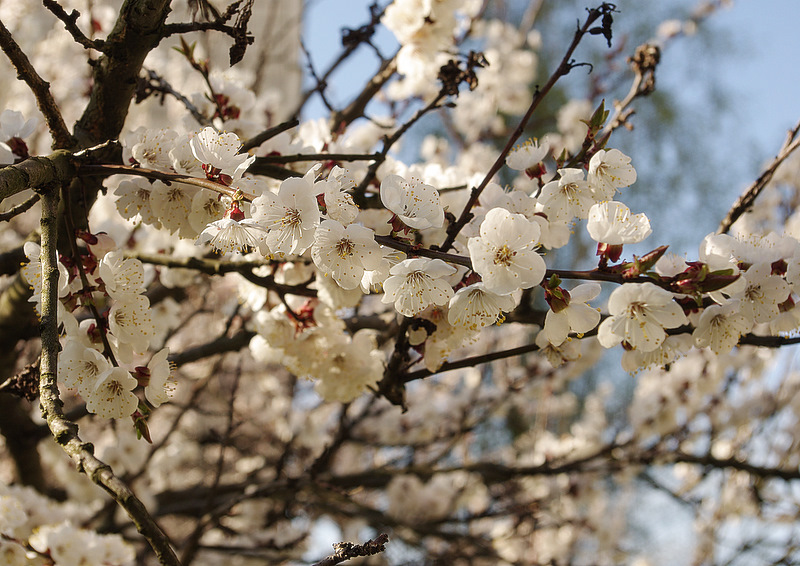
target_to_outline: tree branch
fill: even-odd
[[[42,210],[41,229],[42,239],[40,260],[42,265],[42,317],[41,332],[42,346],[40,380],[40,404],[42,413],[55,440],[68,453],[79,469],[107,492],[126,511],[138,530],[148,541],[162,564],[170,566],[181,566],[171,547],[170,541],[153,519],[145,507],[124,482],[114,475],[111,468],[93,455],[93,447],[79,438],[77,425],[65,417],[57,383],[57,368],[59,345],[57,311],[58,272],[56,243],[58,230],[59,191],[54,187],[49,190],[42,191]]]
[[[591,26],[601,15],[601,10],[594,9],[589,11],[589,15],[583,25],[576,30],[574,37],[559,65],[541,90],[537,88],[530,106],[512,134],[500,154],[479,185],[472,189],[469,199],[456,222],[447,227],[447,238],[440,247],[441,251],[448,251],[463,228],[472,218],[471,210],[477,202],[482,192],[494,176],[504,164],[506,157],[523,133],[532,115],[559,79],[569,73],[575,65],[571,58],[578,45]]]
[[[352,558],[364,556],[369,556],[381,553],[385,550],[385,546],[388,542],[388,535],[383,533],[374,539],[372,539],[361,545],[357,545],[349,542],[343,542],[334,544],[334,553],[324,559],[313,564],[312,566],[334,566]]]
[[[59,108],[49,89],[49,83],[42,79],[36,71],[28,58],[16,42],[7,28],[0,21],[0,47],[9,59],[17,71],[17,78],[25,82],[31,90],[44,117],[53,140],[52,149],[65,149],[74,147],[75,140],[70,133],[64,121]]]
[[[75,177],[77,170],[75,166],[73,156],[69,151],[59,150],[46,157],[31,157],[20,163],[0,169],[0,201],[19,193],[27,189],[35,188],[54,183],[59,185],[68,183]]]
[[[299,119],[294,118],[268,129],[245,141],[242,146],[240,151],[244,152],[259,147],[261,144],[283,132],[293,128],[299,125]]]
[[[8,221],[32,208],[39,200],[39,196],[35,194],[25,201],[7,211],[0,214],[0,222]]]
[[[60,20],[64,23],[66,29],[77,43],[87,49],[92,49],[103,52],[105,47],[105,42],[102,40],[93,40],[87,37],[80,29],[77,25],[77,21],[80,16],[79,12],[74,9],[69,15],[60,4],[55,0],[42,0],[43,5],[55,15]]]
[[[744,192],[737,200],[721,223],[717,231],[718,234],[723,234],[728,232],[735,221],[751,208],[755,200],[773,177],[775,172],[782,162],[790,156],[800,145],[800,137],[797,136],[800,131],[800,121],[788,133],[786,138],[778,154],[764,170],[761,174]]]

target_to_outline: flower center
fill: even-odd
[[[176,187],[171,189],[167,192],[167,196],[168,200],[172,202],[179,201],[183,198],[184,193],[183,193],[182,189]]]
[[[413,286],[417,286],[422,285],[427,275],[422,271],[415,271],[407,274],[407,281],[409,285]]]
[[[518,253],[509,249],[507,245],[503,245],[502,247],[497,249],[495,255],[493,263],[497,265],[503,264],[501,265],[509,266],[512,262],[512,258]]]
[[[106,387],[108,392],[111,396],[115,397],[119,396],[123,389],[122,384],[118,381],[115,380],[108,383]]]
[[[287,209],[285,214],[281,220],[281,224],[285,227],[291,227],[293,228],[301,226],[301,214],[299,210],[295,209]]]
[[[747,287],[744,294],[747,299],[754,302],[763,302],[764,297],[764,293],[761,288],[761,287],[757,285]]]
[[[345,259],[352,255],[355,247],[353,243],[347,238],[344,238],[337,242],[335,247],[336,251],[340,258]]]
[[[631,318],[637,318],[643,316],[646,312],[646,305],[642,303],[638,302],[632,302],[628,307],[628,316]]]

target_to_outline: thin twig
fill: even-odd
[[[210,180],[187,175],[160,171],[126,165],[110,164],[81,164],[79,167],[79,174],[84,176],[101,175],[107,176],[112,175],[119,174],[139,176],[151,179],[160,180],[167,183],[178,182],[211,190],[220,194],[227,196],[233,196],[235,191],[224,185]],[[250,201],[256,196],[244,193],[244,199]]]
[[[559,65],[541,90],[537,88],[530,106],[512,134],[500,154],[479,185],[472,189],[469,200],[465,205],[459,218],[447,228],[447,236],[440,249],[446,252],[451,248],[461,230],[472,218],[471,210],[478,200],[482,192],[494,176],[504,164],[506,157],[523,133],[528,122],[539,105],[560,78],[568,74],[576,65],[572,59],[572,55],[589,28],[601,15],[601,11],[596,9],[590,11],[585,23],[576,30],[574,37]]]
[[[341,161],[345,162],[352,161],[373,161],[381,158],[381,153],[362,154],[340,153],[316,153],[312,154],[274,155],[257,158],[264,163],[289,163],[305,161]]]
[[[379,168],[387,158],[389,151],[406,132],[425,115],[429,112],[440,107],[442,102],[447,96],[443,89],[431,102],[424,107],[420,109],[406,122],[391,135],[384,138],[382,150],[375,156],[375,160],[370,166],[366,174],[359,185],[354,190],[354,196],[357,202],[362,198],[368,186],[374,179]]]
[[[33,93],[38,107],[43,114],[53,139],[52,149],[66,149],[74,146],[75,142],[64,121],[58,106],[49,89],[49,84],[36,71],[28,58],[13,38],[10,32],[0,20],[0,47],[9,59],[17,71],[17,79],[25,81]]]
[[[159,92],[163,94],[169,94],[181,103],[191,114],[198,123],[204,126],[212,125],[212,121],[201,113],[197,107],[187,98],[182,94],[174,89],[169,83],[154,70],[147,69],[143,69],[147,74],[148,86],[152,92]],[[144,99],[139,96],[137,89],[137,103]]]
[[[357,545],[352,543],[344,542],[334,544],[334,553],[324,559],[313,564],[312,566],[334,566],[352,558],[364,556],[371,556],[383,552],[388,541],[388,535],[382,533],[377,537],[361,545]]]
[[[240,151],[245,152],[258,147],[266,141],[278,135],[283,132],[293,128],[299,125],[299,119],[294,118],[270,128],[247,140],[243,144]]]
[[[367,40],[354,41],[347,42],[344,49],[337,58],[328,68],[317,81],[314,87],[304,92],[301,96],[293,115],[298,115],[308,100],[314,93],[319,92],[322,96],[322,92],[327,86],[327,81],[337,68],[353,54],[362,43],[372,44]],[[370,23],[356,30],[356,33],[366,36],[371,36],[374,31],[375,27],[380,21],[385,9],[378,10],[375,2],[370,8],[371,14],[371,19]],[[344,35],[346,30],[343,30],[343,39]]]
[[[367,84],[351,103],[343,110],[334,114],[330,120],[330,130],[336,134],[343,132],[351,122],[363,115],[367,105],[372,99],[389,80],[395,74],[397,67],[395,54],[392,58],[382,63],[380,68]]]
[[[105,43],[103,40],[93,40],[87,37],[80,29],[77,25],[77,21],[80,16],[80,12],[73,10],[69,15],[60,4],[54,0],[42,0],[43,5],[55,15],[60,20],[64,23],[66,29],[77,43],[87,49],[93,49],[104,53]]]
[[[144,263],[174,268],[192,269],[210,275],[220,275],[225,273],[234,272],[238,273],[251,282],[255,284],[282,294],[290,294],[300,296],[316,297],[318,291],[308,288],[307,284],[297,285],[278,284],[272,276],[257,276],[251,272],[254,268],[269,264],[269,262],[234,262],[203,259],[190,257],[186,258],[176,258],[165,255],[142,255],[129,255]]]
[[[301,39],[300,46],[302,51],[307,61],[307,68],[312,78],[318,86],[317,91],[324,106],[331,114],[335,113],[333,106],[328,99],[325,93],[325,89],[327,88],[327,84],[324,79],[318,76],[314,67],[310,52],[306,48],[305,44]]]
[[[798,134],[800,130],[800,120],[789,132],[777,156],[767,166],[760,175],[744,192],[729,211],[717,230],[717,234],[723,234],[728,232],[735,221],[751,208],[755,200],[770,181],[778,167],[800,146],[800,138]]]
[[[39,195],[35,194],[23,202],[7,211],[0,214],[0,222],[8,221],[32,208],[39,200]]]

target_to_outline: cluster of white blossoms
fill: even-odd
[[[242,152],[238,135],[207,127],[199,131],[138,130],[123,137],[124,156],[133,173],[116,184],[116,206],[125,219],[196,242],[198,254],[206,243],[218,252],[244,254],[274,263],[267,273],[285,291],[255,306],[253,352],[258,359],[279,361],[296,374],[317,379],[319,392],[326,398],[349,402],[381,380],[385,358],[372,331],[349,331],[336,311],[364,306],[392,305],[397,314],[417,320],[409,326],[408,341],[428,369],[435,372],[456,349],[474,342],[483,330],[499,322],[521,302],[522,292],[541,285],[549,308],[536,343],[555,366],[581,355],[572,341],[595,331],[602,347],[624,346],[623,366],[630,370],[670,362],[694,346],[725,354],[758,325],[768,324],[772,333],[794,331],[800,324],[790,292],[800,284],[798,241],[788,237],[747,243],[727,236],[709,236],[702,245],[698,262],[667,261],[658,250],[639,261],[619,263],[623,245],[641,242],[652,233],[647,217],[614,200],[618,192],[637,180],[630,158],[615,149],[597,149],[584,166],[551,165],[552,149],[549,138],[520,145],[507,155],[506,165],[521,174],[518,188],[505,189],[491,182],[481,193],[469,221],[451,244],[454,255],[437,253],[436,245],[444,239],[448,212],[457,213],[464,200],[442,195],[433,183],[468,181],[434,167],[416,168],[390,159],[378,172],[369,209],[356,206],[352,190],[364,169],[347,170],[333,163],[299,165],[302,175],[275,182],[246,172],[257,156]],[[97,265],[86,269],[87,284],[106,321],[100,330],[92,318],[79,323],[64,305],[79,306],[87,292],[75,267],[60,266],[64,346],[59,363],[64,384],[79,391],[90,411],[111,419],[130,415],[141,407],[135,388],[142,386],[148,403],[155,408],[168,398],[170,371],[165,348],[132,372],[122,367],[150,347],[155,331],[145,290],[142,263],[125,258],[113,242],[87,246]],[[597,282],[566,289],[556,275],[547,276],[546,251],[566,245],[579,222],[598,246],[599,270],[621,275],[623,283],[611,293],[606,319],[589,303],[601,294]],[[300,128],[295,138],[268,147],[271,154],[313,147],[320,131]],[[37,252],[31,244],[25,274],[40,299]],[[148,179],[147,169],[196,178],[196,183]],[[776,250],[765,256],[765,245]]]
[[[456,38],[460,31],[468,27],[470,18],[474,17],[480,9],[482,2],[474,0],[399,0],[388,5],[381,19],[381,23],[393,32],[401,46],[396,58],[398,72],[403,78],[389,86],[389,96],[398,100],[414,96],[435,96],[438,91],[436,80],[439,70],[448,60]]]
[[[72,261],[59,262],[58,315],[62,330],[62,348],[58,360],[59,381],[68,387],[76,390],[85,401],[87,410],[103,418],[118,419],[134,415],[143,405],[135,390],[142,387],[144,396],[152,407],[157,407],[168,400],[173,389],[172,370],[167,358],[169,350],[164,348],[154,354],[146,365],[135,365],[138,356],[146,353],[156,337],[156,329],[149,300],[145,295],[145,269],[139,260],[126,258],[113,240],[106,235],[84,234],[83,241],[87,243],[80,267]],[[40,247],[29,241],[24,248],[30,261],[22,267],[22,275],[33,289],[32,301],[38,304],[41,300],[41,265],[39,259]],[[100,318],[84,315],[92,305]]]
[[[637,179],[630,158],[615,149],[598,149],[585,166],[547,168],[552,151],[548,139],[517,146],[507,157],[507,165],[539,186],[532,192],[489,184],[480,196],[472,218],[452,244],[457,256],[439,255],[430,247],[443,239],[448,202],[432,184],[437,177],[390,160],[380,171],[375,186],[382,208],[358,208],[351,193],[358,177],[335,164],[306,166],[305,175],[274,183],[245,173],[255,156],[239,152],[239,137],[207,128],[181,135],[170,130],[140,130],[125,139],[126,157],[138,166],[205,178],[218,192],[186,184],[133,178],[119,183],[117,206],[124,216],[212,246],[217,252],[255,254],[284,266],[273,272],[275,282],[288,286],[287,298],[269,304],[271,310],[255,314],[257,336],[250,348],[258,358],[280,361],[298,375],[317,378],[319,391],[328,399],[350,401],[380,380],[383,357],[371,333],[350,333],[334,312],[368,303],[376,293],[399,314],[420,321],[410,326],[409,340],[428,369],[436,371],[458,347],[474,342],[483,329],[499,322],[520,303],[521,291],[542,285],[549,308],[537,343],[556,366],[580,355],[570,341],[597,330],[597,338],[604,347],[625,346],[624,366],[630,370],[668,362],[694,346],[727,352],[756,324],[771,323],[774,331],[791,331],[799,325],[788,307],[790,284],[800,283],[795,248],[785,242],[768,262],[755,251],[741,252],[743,244],[727,236],[710,236],[701,249],[699,262],[669,266],[669,273],[662,270],[666,260],[656,263],[663,250],[647,260],[610,265],[620,260],[623,245],[641,242],[651,234],[649,218],[612,199]],[[578,223],[584,223],[589,236],[597,242],[601,269],[641,280],[622,284],[611,293],[606,320],[589,302],[600,296],[600,286],[595,283],[564,289],[559,278],[548,277],[543,253],[566,244]],[[316,292],[317,299],[292,300],[291,285]],[[301,132],[292,146],[309,146]],[[669,335],[690,324],[682,337]],[[108,293],[116,299],[113,279]]]
[[[57,503],[27,487],[11,486],[0,489],[0,557],[4,566],[27,566],[31,564],[51,564],[55,566],[70,566],[84,564],[101,564],[111,566],[132,566],[135,562],[135,549],[118,534],[105,535],[76,526],[79,522],[89,518],[92,510],[74,505]]]

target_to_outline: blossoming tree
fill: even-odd
[[[779,349],[795,342],[800,320],[800,224],[796,213],[798,124],[772,161],[692,255],[678,256],[660,241],[639,257],[625,251],[651,237],[650,219],[622,202],[638,183],[633,160],[613,145],[635,122],[632,109],[653,91],[660,50],[714,12],[716,3],[659,27],[656,41],[608,58],[628,57],[628,96],[614,101],[599,87],[588,100],[570,100],[553,116],[542,116],[545,100],[575,76],[577,46],[611,49],[625,16],[610,2],[587,7],[551,68],[540,69],[535,1],[519,23],[495,18],[491,1],[399,0],[371,5],[365,25],[342,32],[342,55],[322,74],[303,47],[313,84],[306,93],[264,88],[258,72],[283,39],[264,40],[254,23],[278,18],[278,3],[147,0],[42,1],[0,4],[0,47],[17,75],[21,94],[0,95],[0,164],[3,374],[0,387],[0,432],[4,437],[0,494],[0,554],[5,565],[338,563],[364,555],[374,564],[664,564],[797,563],[800,379]],[[346,106],[330,103],[328,80],[354,52],[374,51],[379,69]],[[441,131],[424,139],[416,162],[400,159],[399,141],[420,141],[413,126],[433,114],[442,117]],[[619,365],[634,376],[628,391],[592,382],[591,369]],[[681,553],[658,547],[648,531],[665,526],[682,543]],[[589,242],[597,252],[563,268],[564,251]],[[304,104],[318,96],[331,113],[325,119],[304,119]],[[379,26],[390,30],[400,46],[393,54],[373,39]],[[338,542],[327,557],[316,542],[332,535]],[[223,42],[230,55],[224,66],[216,53]],[[620,350],[621,360],[601,356],[605,350]]]

